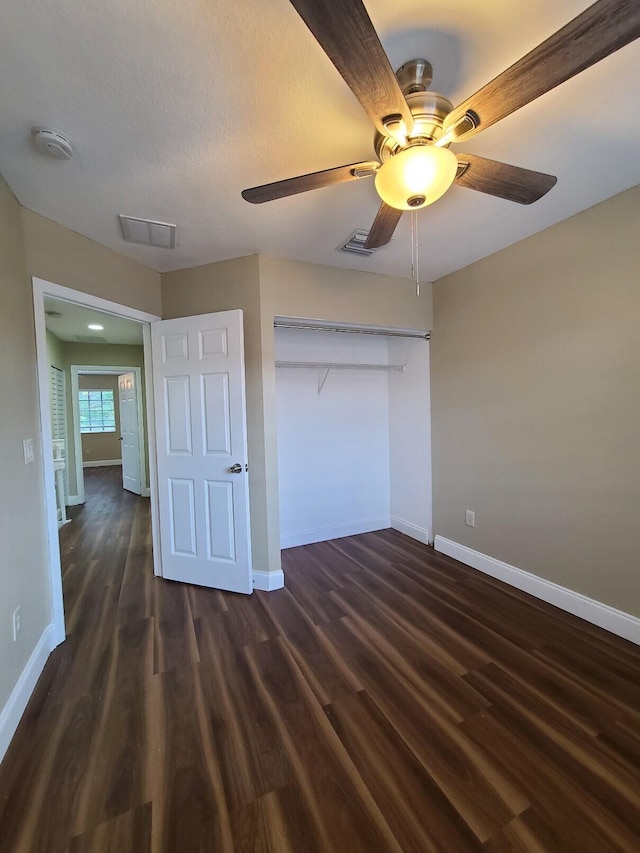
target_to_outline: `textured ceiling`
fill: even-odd
[[[356,228],[369,228],[379,205],[372,180],[363,180],[253,207],[240,198],[242,188],[372,157],[373,129],[361,108],[287,0],[18,0],[0,4],[0,170],[23,205],[157,270],[166,271],[257,252],[408,277],[410,252],[409,216],[403,217],[392,243],[368,259],[337,254],[335,248]],[[454,186],[442,199],[419,214],[422,279],[436,279],[640,182],[640,100],[637,95],[640,48],[639,40],[472,139],[463,150],[559,176],[557,186],[539,202],[527,208]],[[425,56],[434,66],[433,88],[457,104],[589,5],[585,0],[496,0],[481,4],[474,0],[367,0],[366,5],[394,68],[414,56]],[[172,251],[123,243],[117,213],[177,223],[177,246]],[[35,152],[28,133],[34,124],[50,125],[71,137],[77,153],[73,161],[57,162]]]

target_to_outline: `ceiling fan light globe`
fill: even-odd
[[[384,163],[376,173],[375,182],[376,189],[381,199],[391,207],[404,210],[415,210],[433,203],[449,189],[456,175],[458,165],[456,156],[447,148],[440,148],[433,145],[414,145],[400,151]]]

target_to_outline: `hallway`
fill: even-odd
[[[640,848],[640,650],[633,645],[472,570],[389,529],[284,551],[286,589],[246,597],[153,579],[148,501],[121,490],[119,467],[86,471],[87,501],[61,535],[68,640],[53,652],[0,771],[0,853],[211,853],[239,851],[368,853],[388,851],[632,851]]]

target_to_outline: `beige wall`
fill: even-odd
[[[20,208],[28,276],[33,276],[152,314],[161,315],[160,274],[93,241],[25,208]]]
[[[121,455],[119,396],[118,377],[114,375],[87,374],[78,376],[78,384],[79,390],[111,390],[114,397],[115,423],[115,431],[100,433],[81,433],[82,462],[87,463],[99,461],[120,460]]]
[[[47,353],[49,365],[57,368],[60,370],[64,370],[65,366],[64,357],[64,343],[53,333],[47,329],[46,334]]]
[[[36,377],[34,327],[31,276],[36,276],[151,313],[161,314],[160,275],[48,220],[20,207],[4,181],[0,177],[0,285],[4,306],[0,316],[0,359],[3,369],[0,379],[0,396],[12,404],[4,406],[0,424],[1,475],[3,487],[0,491],[0,533],[2,544],[0,574],[0,713],[3,708],[39,639],[51,619],[51,606],[43,494],[44,490]],[[16,644],[11,639],[11,614],[17,605],[22,606],[22,631]],[[34,438],[36,461],[26,467],[23,462],[22,443],[23,438]]]
[[[277,571],[280,567],[277,467],[276,400],[273,320],[275,315],[302,317],[365,324],[429,329],[432,325],[431,286],[426,285],[420,298],[415,297],[415,287],[408,280],[259,256],[252,256],[162,275],[163,318],[241,308],[244,314],[248,436],[250,471],[250,500],[254,569],[262,571]]]
[[[1,486],[0,491],[0,538],[2,555],[0,562],[0,712],[4,706],[50,618],[50,597],[46,555],[46,541],[40,433],[36,381],[32,299],[26,272],[20,223],[20,206],[0,176],[0,287],[4,307],[0,314],[0,398],[4,401],[0,421]],[[16,643],[12,642],[11,619],[16,606],[22,607],[22,630]],[[36,461],[29,465],[24,465],[22,443],[24,438],[33,438]]]
[[[432,286],[427,283],[421,286],[421,295],[417,298],[415,285],[408,279],[276,258],[261,255],[259,259],[261,288],[266,313],[292,317],[301,317],[339,322],[405,328],[432,329]]]
[[[640,308],[638,220],[639,186],[437,282],[434,287],[434,333],[432,343],[432,400],[435,533],[640,617],[640,585],[639,581],[640,457],[637,428],[640,423]],[[464,526],[465,508],[476,511],[476,528]]]

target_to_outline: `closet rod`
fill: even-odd
[[[274,328],[289,328],[316,331],[323,331],[338,332],[354,334],[363,334],[383,336],[409,338],[425,340],[430,340],[430,333],[390,331],[375,329],[352,328],[335,326],[312,325],[281,322],[274,321]]]
[[[406,364],[383,364],[361,363],[344,363],[322,362],[276,361],[276,367],[287,368],[303,368],[322,369],[326,370],[337,369],[372,370],[383,371],[406,371]]]

